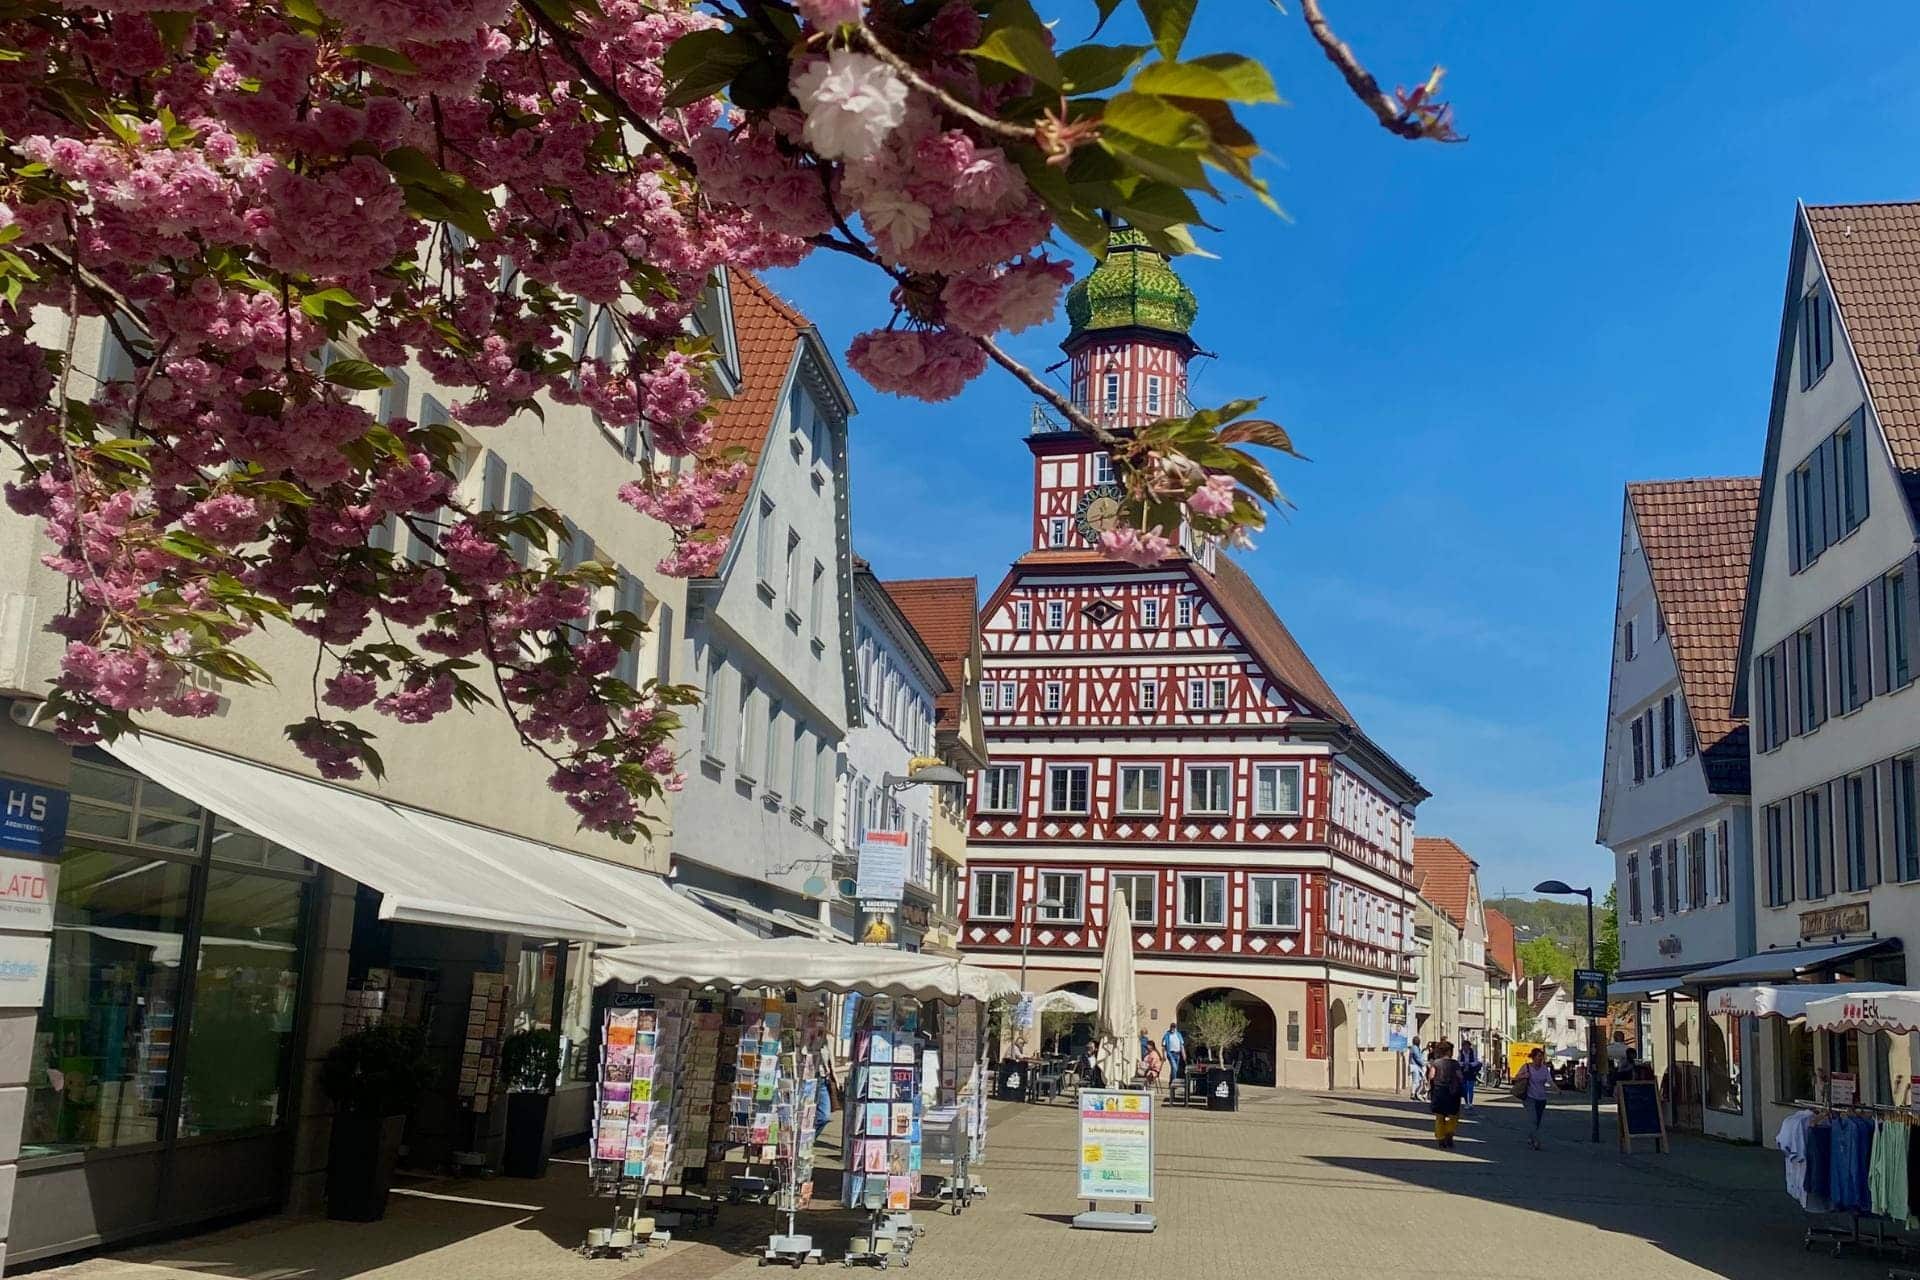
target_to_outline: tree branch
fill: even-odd
[[[551,39],[555,48],[582,79],[616,106],[622,118],[662,151],[675,165],[691,175],[696,172],[695,162],[689,154],[677,147],[628,104],[617,88],[591,68],[573,42],[571,32],[544,12],[538,3],[525,3],[520,6],[522,12]]]
[[[1066,417],[1070,425],[1111,448],[1121,446],[1124,442],[1120,437],[1097,423],[1076,407],[1068,399],[1007,353],[990,338],[974,336],[974,340],[993,361]]]
[[[1453,133],[1446,109],[1429,101],[1441,74],[1437,67],[1425,90],[1406,100],[1386,92],[1353,51],[1330,27],[1317,0],[1301,0],[1302,14],[1310,34],[1359,100],[1370,110],[1384,129],[1409,140],[1464,141]]]
[[[939,102],[943,108],[965,119],[990,135],[1015,144],[1033,144],[1037,141],[1034,127],[1011,124],[985,113],[963,102],[924,78],[912,65],[888,48],[862,23],[855,31],[861,46],[885,63],[913,88]]]

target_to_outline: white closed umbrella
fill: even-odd
[[[1109,1088],[1124,1088],[1132,1084],[1140,1065],[1140,1029],[1135,990],[1131,904],[1125,892],[1115,892],[1108,906],[1108,927],[1101,971],[1096,1024],[1097,1045],[1096,1060]]]

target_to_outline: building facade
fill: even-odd
[[[732,535],[717,575],[688,583],[686,604],[688,669],[703,691],[699,720],[682,737],[686,788],[677,799],[672,854],[676,884],[762,933],[780,933],[822,921],[831,934],[830,885],[836,852],[843,846],[844,747],[849,730],[861,724],[845,435],[853,404],[838,369],[811,323],[750,274],[734,278],[733,327],[741,358],[742,390],[721,406],[714,422],[713,449],[742,449],[753,465],[752,480],[709,513],[709,526]]]
[[[1449,921],[1456,934],[1452,969],[1438,969],[1434,979],[1448,988],[1442,1005],[1450,1011],[1447,1036],[1457,1044],[1462,1034],[1484,1041],[1488,1026],[1487,926],[1475,862],[1457,843],[1446,837],[1417,837],[1413,847],[1413,871],[1419,891]]]
[[[403,727],[367,711],[345,714],[379,736],[386,778],[322,783],[283,731],[311,713],[314,643],[281,626],[248,638],[247,653],[279,681],[264,687],[217,687],[218,713],[190,721],[154,717],[149,733],[100,748],[70,748],[30,724],[59,667],[61,641],[43,629],[69,585],[39,563],[46,544],[35,521],[0,518],[0,771],[10,792],[29,786],[64,812],[32,854],[55,884],[52,918],[41,931],[0,931],[11,961],[32,952],[45,986],[32,1000],[0,1009],[0,1125],[0,1207],[10,1265],[234,1215],[316,1203],[327,1160],[332,1106],[319,1088],[319,1061],[347,1030],[375,1019],[423,1025],[440,1080],[408,1122],[409,1159],[419,1166],[498,1159],[505,1112],[463,1068],[469,1000],[483,994],[501,1013],[495,1033],[531,1025],[554,1028],[567,1048],[553,1134],[584,1132],[593,1088],[586,1063],[592,946],[652,939],[724,936],[724,926],[665,887],[671,804],[651,814],[657,838],[629,844],[583,831],[505,715],[492,706]],[[670,548],[665,530],[616,501],[619,476],[650,465],[643,435],[608,431],[580,406],[546,403],[544,423],[525,417],[468,436],[458,494],[476,507],[558,510],[569,527],[561,546],[516,548],[523,560],[601,558],[618,571],[599,607],[631,609],[653,629],[621,662],[629,679],[682,680],[683,586],[653,569]],[[417,367],[387,370],[392,385],[364,404],[384,416],[445,423],[454,397]],[[700,327],[720,350],[719,393],[739,390],[725,279],[702,304]],[[127,377],[132,364],[94,321],[82,320],[74,349],[97,377]],[[613,322],[602,315],[582,323],[579,351]]]
[[[916,762],[933,758],[935,701],[949,689],[942,667],[866,562],[855,557],[855,633],[862,722],[848,734],[842,788],[845,842],[839,878],[856,874],[858,848],[870,831],[898,832],[906,838],[909,871],[900,911],[880,925],[887,933],[867,934],[868,922],[855,922],[852,902],[835,905],[836,927],[847,936],[878,942],[884,939],[909,950],[921,950],[937,895],[931,848],[935,786],[888,784],[886,778],[908,779]]]
[[[989,762],[980,705],[984,656],[979,627],[978,580],[969,577],[888,581],[885,588],[940,663],[948,688],[936,697],[935,750],[941,762],[968,777]],[[968,850],[965,785],[932,787],[932,851],[933,903],[923,948],[957,955],[960,940],[958,912]]]
[[[1518,1007],[1516,988],[1524,976],[1523,967],[1518,955],[1515,930],[1512,921],[1496,908],[1486,907],[1484,913],[1487,936],[1486,958],[1487,991],[1486,1008],[1486,1028],[1488,1047],[1485,1057],[1490,1062],[1504,1062],[1507,1045],[1517,1037]]]
[[[1623,515],[1607,735],[1598,839],[1614,852],[1621,961],[1612,999],[1647,1006],[1634,1020],[1649,1027],[1642,1049],[1666,1085],[1670,1126],[1751,1141],[1758,1121],[1745,1068],[1756,1052],[1752,1022],[1710,1012],[1703,1001],[1711,987],[1688,984],[1686,977],[1748,956],[1754,951],[1747,724],[1731,710],[1738,631],[1745,600],[1748,557],[1760,485],[1757,477],[1648,482],[1627,485]]]
[[[1920,204],[1806,207],[1797,209],[1741,637],[1736,706],[1752,723],[1751,790],[1754,829],[1755,954],[1744,973],[1747,979],[1908,982],[1907,948],[1920,940],[1920,693],[1913,688],[1920,633],[1920,559],[1916,559],[1916,500],[1920,500],[1920,416],[1912,402],[1913,334],[1920,321]],[[1862,1102],[1897,1102],[1896,1081],[1913,1075],[1913,1062],[1885,1036],[1818,1036],[1770,1020],[1759,1041],[1760,1132],[1770,1140],[1787,1109],[1818,1097],[1830,1072],[1852,1073]]]
[[[1415,953],[1413,958],[1415,975],[1414,1030],[1423,1043],[1444,1038],[1457,1043],[1460,1030],[1458,978],[1462,933],[1458,924],[1422,892],[1415,895]]]
[[[1396,1059],[1387,1049],[1386,999],[1410,986],[1412,811],[1426,794],[1408,772],[1367,738],[1242,569],[1210,548],[1185,547],[1150,569],[1110,560],[1096,546],[1119,504],[1112,463],[1092,439],[1035,415],[1032,541],[980,611],[985,660],[980,691],[990,761],[973,779],[961,947],[974,960],[1021,974],[1035,993],[1093,982],[1108,929],[1129,928],[1136,954],[1138,1003],[1154,1029],[1187,1015],[1198,1002],[1223,998],[1244,1008],[1250,1023],[1237,1060],[1247,1080],[1319,1087],[1394,1086]],[[1118,231],[1106,261],[1069,291],[1067,351],[1074,402],[1116,429],[1168,415],[1185,403],[1194,295],[1136,233]],[[1114,913],[1124,897],[1132,918]]]

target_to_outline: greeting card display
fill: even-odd
[[[896,1018],[889,1001],[875,1000],[869,1028],[855,1033],[849,1092],[847,1151],[844,1203],[850,1207],[878,1210],[908,1210],[921,1173],[922,1139],[921,1058],[916,1014]]]
[[[793,1029],[787,1004],[781,997],[752,997],[739,1002],[740,1020],[728,1106],[727,1144],[746,1147],[749,1162],[771,1162],[778,1157],[783,1125],[777,1099],[783,1049],[793,1052]],[[791,1106],[786,1116],[791,1124]]]
[[[496,1093],[498,1062],[507,993],[507,980],[504,973],[476,972],[473,977],[456,1093],[463,1106],[479,1114],[489,1110]]]

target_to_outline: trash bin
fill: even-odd
[[[1025,1101],[1027,1096],[1029,1065],[1020,1060],[1011,1058],[1001,1060],[996,1077],[995,1096],[1001,1100]]]
[[[1237,1079],[1233,1069],[1225,1067],[1211,1067],[1206,1071],[1205,1082],[1206,1105],[1208,1110],[1237,1110]]]

